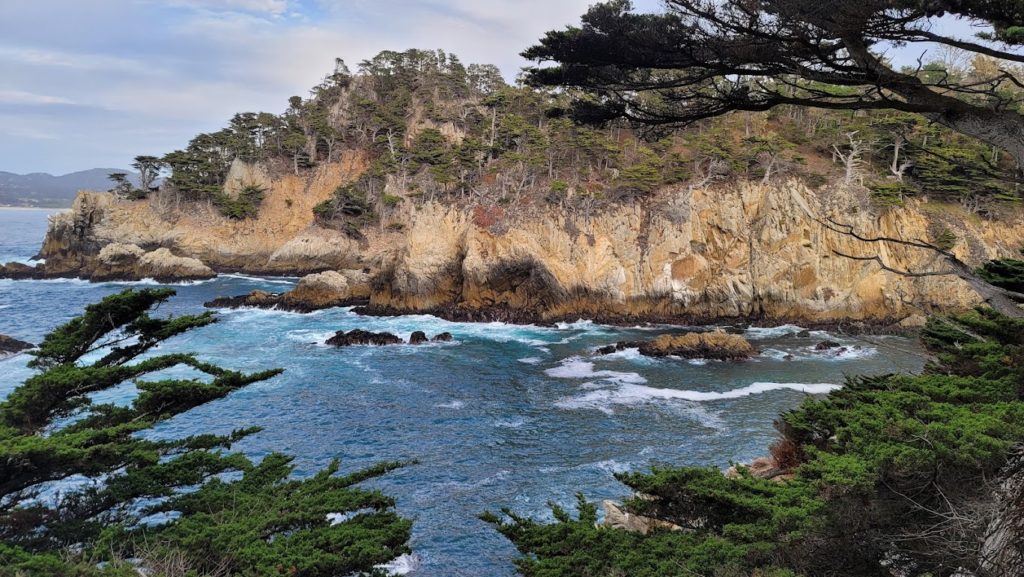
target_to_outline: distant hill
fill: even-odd
[[[42,173],[18,174],[0,171],[0,206],[70,207],[77,192],[82,189],[95,190],[108,190],[111,186],[108,175],[115,172],[127,172],[133,182],[137,183],[136,175],[126,169],[96,168],[58,176]]]

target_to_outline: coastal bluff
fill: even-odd
[[[138,201],[121,200],[106,192],[81,192],[71,211],[53,216],[39,255],[46,262],[37,268],[9,265],[0,272],[9,277],[73,276],[97,280],[120,278],[196,279],[227,271],[264,275],[301,275],[335,270],[362,271],[369,281],[367,313],[431,312],[453,318],[537,321],[584,316],[608,320],[652,319],[707,320],[733,318],[820,323],[853,321],[895,322],[939,309],[966,309],[981,302],[967,284],[952,275],[911,278],[884,271],[875,262],[855,260],[841,255],[880,256],[891,268],[928,272],[940,266],[933,252],[890,243],[866,243],[830,229],[825,219],[847,224],[862,235],[917,240],[952,234],[956,256],[971,265],[1018,254],[1024,243],[1020,214],[984,219],[952,205],[909,199],[904,206],[883,208],[871,205],[863,192],[840,186],[813,189],[795,180],[768,184],[740,181],[707,188],[665,187],[643,202],[626,203],[585,215],[538,204],[509,207],[482,207],[463,202],[400,202],[355,235],[317,223],[312,210],[342,184],[354,180],[366,166],[358,155],[348,155],[340,161],[319,166],[308,176],[282,175],[271,180],[256,219],[226,219],[207,203],[177,203],[163,192]]]

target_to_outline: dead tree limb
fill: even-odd
[[[975,269],[955,256],[952,252],[932,243],[917,239],[903,239],[885,236],[866,236],[857,232],[852,225],[841,223],[829,217],[825,219],[819,219],[819,223],[832,231],[868,244],[889,243],[932,252],[946,264],[947,270],[925,271],[917,271],[901,270],[888,265],[879,255],[855,256],[832,250],[835,255],[860,261],[874,261],[885,271],[911,278],[954,275],[963,280],[979,295],[986,304],[1002,314],[1016,318],[1024,318],[1024,312],[1019,303],[1024,303],[1024,294],[996,286],[983,279]]]

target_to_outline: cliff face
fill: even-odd
[[[739,183],[704,190],[666,189],[647,202],[623,205],[586,216],[566,214],[554,207],[493,208],[405,202],[388,213],[382,226],[365,227],[361,241],[314,224],[311,209],[361,170],[360,158],[353,156],[340,163],[321,166],[309,180],[288,176],[273,181],[256,220],[230,222],[208,207],[179,208],[166,196],[138,202],[116,201],[107,193],[81,193],[73,211],[54,220],[42,250],[47,274],[94,274],[101,269],[100,250],[111,243],[135,245],[147,252],[166,247],[175,255],[198,259],[213,269],[266,274],[302,273],[333,269],[363,269],[372,274],[371,308],[382,310],[519,310],[544,319],[568,316],[721,318],[740,317],[826,322],[844,320],[896,320],[936,307],[967,308],[979,300],[966,284],[952,276],[909,278],[882,271],[876,263],[853,260],[835,254],[878,255],[893,268],[921,271],[937,269],[931,252],[889,244],[869,244],[835,232],[819,222],[826,215],[853,226],[862,235],[927,240],[944,228],[958,237],[955,253],[970,264],[1015,254],[1024,243],[1024,230],[1017,221],[985,221],[942,205],[913,202],[899,208],[880,210],[867,205],[860,194],[842,189],[815,192],[795,182],[766,185]]]

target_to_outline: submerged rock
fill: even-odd
[[[436,335],[432,338],[432,342],[449,342],[453,341],[453,335],[448,332],[443,332]]]
[[[32,343],[16,339],[0,334],[0,358],[4,358],[10,356],[15,355],[35,347]]]
[[[426,334],[422,331],[415,331],[410,335],[409,344],[414,345],[422,344],[429,342]]]
[[[830,340],[826,340],[820,342],[815,345],[814,349],[817,351],[824,351],[839,348],[841,347],[841,344],[835,341]]]
[[[608,354],[628,348],[638,348],[642,355],[656,357],[676,356],[689,359],[735,360],[746,359],[757,355],[757,350],[742,336],[719,331],[700,333],[690,333],[679,335],[662,335],[650,341],[622,342],[597,349],[597,354]]]
[[[359,329],[354,329],[348,332],[339,331],[332,337],[327,340],[326,344],[340,347],[344,346],[365,345],[373,345],[378,346],[400,344],[405,343],[402,339],[395,335],[387,332],[376,333]]]

